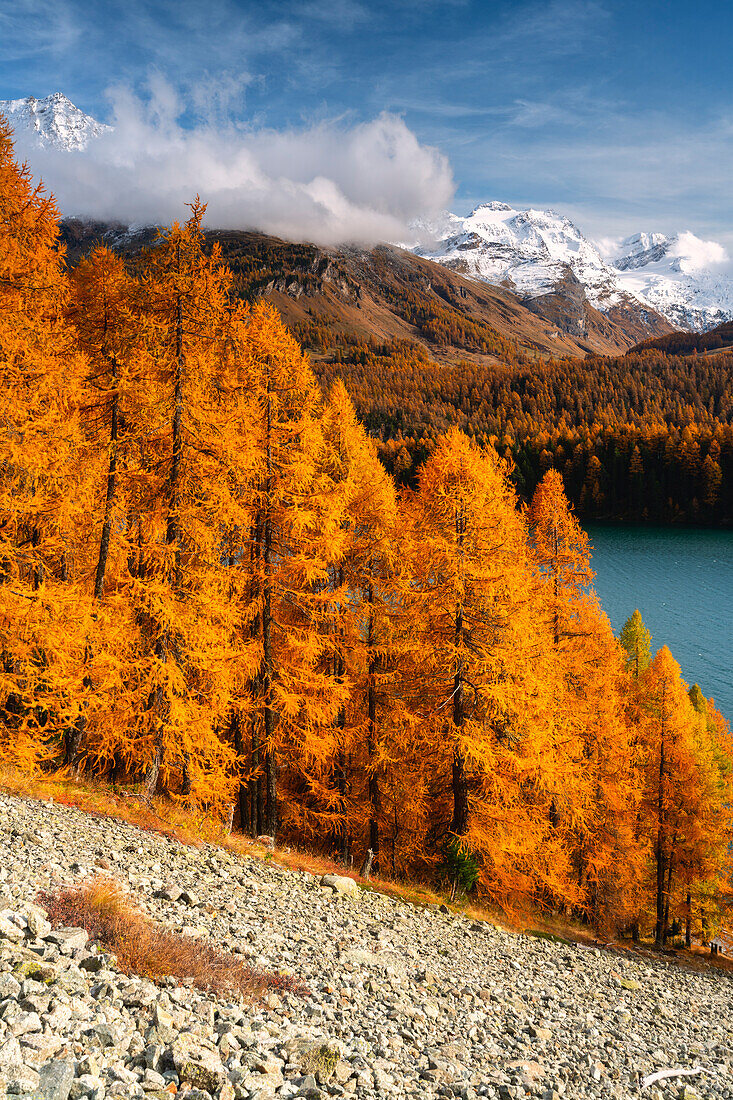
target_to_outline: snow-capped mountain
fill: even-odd
[[[57,92],[40,99],[30,96],[23,99],[0,100],[0,112],[6,116],[17,134],[30,133],[41,146],[49,146],[69,151],[80,151],[86,148],[90,140],[109,132],[112,128],[99,122],[79,109],[63,93]]]
[[[413,226],[421,242],[413,248],[416,253],[474,277],[510,288],[524,301],[540,310],[547,296],[565,293],[579,282],[589,305],[610,318],[633,317],[638,325],[655,327],[660,317],[676,327],[704,330],[733,317],[733,280],[714,271],[728,258],[720,245],[700,240],[689,232],[670,237],[655,233],[640,233],[623,242],[615,256],[604,255],[600,247],[587,239],[573,222],[553,210],[520,209],[495,201],[480,205],[467,218],[448,214],[435,223],[420,223]]]
[[[650,304],[678,327],[695,331],[705,331],[733,318],[733,281],[722,269],[728,258],[723,247],[715,242],[703,241],[690,232],[683,232],[671,237],[656,233],[639,233],[623,241],[612,261],[622,284],[628,292]]]

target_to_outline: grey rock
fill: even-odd
[[[0,940],[5,940],[16,943],[22,942],[25,938],[25,934],[24,929],[17,924],[6,915],[0,915]]]
[[[74,1077],[74,1069],[72,1063],[62,1060],[53,1060],[44,1064],[39,1071],[39,1093],[42,1100],[68,1100],[71,1087]]]
[[[87,944],[89,937],[85,929],[79,928],[58,928],[48,934],[44,939],[48,942],[57,945],[61,953],[65,955],[69,955],[76,951],[82,950]]]

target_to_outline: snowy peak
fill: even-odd
[[[0,100],[0,113],[5,115],[16,133],[28,133],[34,136],[39,145],[71,151],[79,151],[85,149],[91,139],[97,139],[112,129],[79,110],[63,93],[57,92],[40,99],[30,96],[23,99]]]
[[[658,262],[665,256],[670,245],[675,239],[660,233],[649,233],[641,232],[627,238],[622,242],[618,254],[613,262],[615,267],[619,270],[626,270],[643,267],[650,263]]]
[[[448,232],[435,235],[434,242],[415,249],[422,255],[489,282],[507,285],[525,299],[532,299],[551,292],[572,273],[586,288],[589,301],[597,307],[618,304],[620,289],[599,251],[568,218],[552,210],[514,208],[507,203],[494,201],[478,206],[467,218],[447,217],[443,223]]]
[[[729,259],[721,244],[702,240],[687,230],[671,236],[656,232],[639,232],[621,242],[611,254],[586,238],[572,221],[553,210],[515,208],[505,202],[493,201],[479,205],[465,218],[448,215],[431,226],[421,226],[422,243],[414,248],[417,253],[479,279],[509,287],[527,302],[539,300],[576,281],[581,285],[588,303],[603,314],[618,316],[619,310],[639,318],[642,324],[663,318],[676,327],[703,331],[733,318],[733,279],[721,268]]]

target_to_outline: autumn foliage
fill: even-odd
[[[455,427],[432,441],[410,490],[396,488],[339,379],[324,396],[307,357],[269,304],[242,302],[218,248],[206,248],[198,199],[185,223],[166,230],[132,269],[103,246],[67,273],[52,204],[15,162],[8,130],[1,129],[0,148],[0,759],[33,773],[65,767],[196,808],[254,836],[267,832],[360,866],[368,852],[381,876],[421,876],[476,889],[507,909],[529,903],[574,914],[607,931],[653,931],[661,944],[682,921],[690,937],[713,929],[728,890],[733,751],[726,722],[696,687],[689,693],[668,650],[651,659],[641,616],[633,616],[618,643],[593,593],[589,543],[569,505],[561,472],[544,472],[528,510],[521,509],[510,475],[511,446],[481,446]],[[465,330],[466,347],[489,336]]]

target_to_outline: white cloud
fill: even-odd
[[[55,196],[63,214],[141,223],[166,223],[186,216],[185,204],[198,193],[208,204],[206,223],[211,228],[255,228],[294,239],[310,239],[320,243],[365,242],[403,237],[408,221],[445,208],[453,198],[453,179],[447,159],[433,148],[421,144],[401,119],[385,112],[370,122],[348,125],[342,122],[323,123],[299,130],[250,129],[203,124],[187,129],[180,124],[183,105],[165,81],[156,80],[146,101],[123,87],[111,91],[113,132],[93,141],[82,154],[30,147],[19,149]]]
[[[692,273],[706,269],[712,266],[721,266],[728,262],[729,258],[725,248],[715,241],[701,240],[688,230],[679,234],[677,239],[670,249],[670,255],[680,259],[680,268],[686,273]]]

